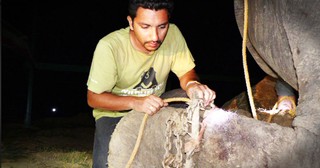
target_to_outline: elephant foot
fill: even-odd
[[[276,104],[276,107],[278,111],[279,109],[279,114],[281,115],[285,115],[287,113],[293,117],[297,116],[296,115],[296,108],[295,97],[293,96],[283,96],[282,98],[281,96]]]
[[[270,123],[273,119],[275,116],[292,120],[296,115],[296,110],[295,97],[291,96],[281,96],[283,97],[279,97],[279,99],[271,110],[268,110],[260,108],[258,109],[261,113],[265,113],[269,115],[266,120],[266,122]]]

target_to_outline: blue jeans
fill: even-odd
[[[111,137],[112,134],[118,122],[120,121],[121,117],[115,118],[107,117],[103,117],[99,119],[98,119],[95,124],[96,128],[95,129],[94,141],[93,154],[93,168],[107,168],[108,166],[108,162],[107,157],[108,159],[109,144]],[[186,92],[181,89],[175,89],[164,93],[161,97],[161,98],[166,99],[164,98],[181,97],[187,97]],[[188,106],[184,103],[171,103],[170,106],[178,108],[185,108]]]
[[[121,117],[117,118],[105,117],[99,118],[96,122],[95,127],[96,125],[94,138],[93,157],[93,168],[107,168],[108,166],[107,160],[109,148],[109,144],[111,137],[112,134],[115,128],[117,123],[120,121]]]

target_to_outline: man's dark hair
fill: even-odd
[[[136,16],[136,13],[138,8],[141,7],[147,9],[157,10],[166,9],[168,12],[169,18],[171,15],[173,10],[174,4],[173,0],[129,0],[128,10],[129,14],[129,15],[133,20]]]

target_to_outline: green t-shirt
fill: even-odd
[[[148,55],[137,50],[132,46],[129,35],[129,27],[115,31],[102,38],[98,43],[95,50],[87,83],[88,89],[93,92],[99,94],[105,92],[111,92],[114,94],[124,96],[146,96],[152,94],[159,96],[164,93],[170,70],[179,77],[180,77],[195,67],[193,56],[189,50],[184,38],[176,25],[170,23],[167,35],[161,46],[152,54]],[[110,111],[101,109],[93,109],[93,115],[96,120],[104,116],[111,117],[120,117],[125,115],[125,112]]]

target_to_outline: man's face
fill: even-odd
[[[128,19],[131,31],[130,32],[130,37],[134,47],[140,51],[147,53],[150,53],[158,49],[163,41],[167,33],[169,26],[169,19],[167,10],[163,9],[157,11],[143,8],[139,7],[137,11],[136,16],[133,21],[128,15]]]

